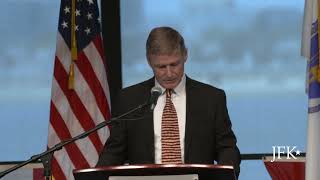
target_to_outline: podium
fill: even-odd
[[[304,180],[305,178],[305,157],[297,157],[297,159],[293,159],[289,160],[285,158],[287,157],[281,157],[284,159],[280,160],[275,160],[277,161],[273,162],[270,161],[274,158],[271,156],[265,156],[263,160],[266,168],[270,175],[272,179],[273,180],[280,180],[284,179],[297,180]]]
[[[107,180],[111,176],[148,176],[171,175],[176,175],[197,174],[199,179],[200,180],[236,180],[236,177],[233,166],[222,165],[218,165],[194,164],[146,164],[144,165],[134,165],[112,166],[99,167],[97,168],[83,169],[73,170],[75,180],[86,180],[90,179],[99,180]]]

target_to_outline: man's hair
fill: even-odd
[[[185,46],[184,39],[180,34],[179,32],[174,29],[170,27],[157,27],[153,29],[152,30],[149,35],[146,44],[146,53],[148,60],[150,55],[172,55],[180,52],[183,56],[185,54],[187,50]]]

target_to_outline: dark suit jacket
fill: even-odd
[[[231,128],[231,124],[228,113],[226,103],[226,97],[224,91],[203,83],[191,79],[186,77],[186,109],[185,144],[185,163],[193,163],[212,164],[216,161],[221,164],[233,165],[238,176],[240,170],[240,152],[236,145],[236,138]],[[103,151],[100,156],[97,166],[114,165],[120,165],[126,162],[130,164],[151,164],[155,162],[154,155],[154,139],[153,116],[153,112],[141,112],[136,117],[145,115],[143,119],[130,121],[120,121],[111,127],[111,134],[105,145]],[[124,89],[119,94],[116,99],[115,103],[112,107],[112,115],[115,117],[130,110],[147,101],[150,95],[150,91],[154,84],[154,78]]]

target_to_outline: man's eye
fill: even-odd
[[[175,64],[171,64],[171,66],[175,67],[176,66],[180,63],[173,63]]]

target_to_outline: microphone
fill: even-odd
[[[151,95],[149,100],[149,104],[151,104],[150,108],[151,112],[155,107],[157,103],[157,101],[159,97],[162,93],[162,91],[160,87],[154,86],[151,90]]]

